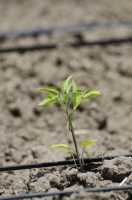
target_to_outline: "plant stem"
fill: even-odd
[[[82,154],[82,159],[81,157],[82,161],[82,162],[84,166],[84,157],[83,159],[84,151],[85,147],[83,147]]]
[[[77,144],[74,132],[74,129],[72,123],[72,118],[71,117],[73,116],[69,115],[68,116],[68,111],[66,111],[67,116],[69,121],[69,130],[71,131],[73,139],[76,152],[79,163],[79,166],[82,171],[82,163],[80,158],[79,155]]]
[[[74,155],[73,154],[71,150],[70,152],[73,158],[74,162],[75,165],[77,169],[78,169],[75,159]]]

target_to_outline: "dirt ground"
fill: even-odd
[[[66,151],[54,150],[49,149],[48,146],[57,143],[65,143],[69,145],[74,149],[71,135],[68,129],[68,123],[65,115],[59,105],[51,105],[44,107],[37,105],[45,94],[36,89],[48,85],[54,86],[59,89],[62,81],[70,75],[74,75],[77,85],[82,89],[93,88],[101,91],[101,96],[83,101],[75,113],[73,120],[76,135],[80,154],[81,152],[81,141],[87,139],[98,139],[98,142],[86,148],[85,157],[108,155],[125,154],[132,153],[132,81],[132,43],[124,43],[124,44],[100,46],[98,45],[81,47],[77,48],[60,46],[52,50],[30,51],[23,53],[14,52],[0,54],[0,166],[10,165],[63,160],[71,157]],[[70,1],[66,0],[41,0],[37,1],[33,0],[0,0],[0,31],[23,29],[32,29],[38,27],[60,26],[73,24],[93,22],[102,22],[116,20],[127,20],[132,19],[132,4],[131,0],[99,0],[101,1],[93,0],[74,0]],[[0,195],[21,194],[29,192],[36,192],[51,191],[60,189],[64,190],[89,187],[113,186],[118,185],[126,176],[128,178],[125,184],[132,184],[132,159],[122,157],[114,160],[104,162],[99,164],[98,168],[87,166],[86,172],[82,174],[75,168],[61,167],[48,169],[37,169],[20,171],[7,173],[8,172],[0,173]],[[55,42],[61,44],[64,42],[76,41],[80,37],[86,40],[102,39],[106,38],[127,36],[132,34],[132,27],[120,26],[122,27],[94,29],[77,33],[58,32],[48,35],[42,35],[35,37],[31,36],[19,38],[18,37],[5,39],[0,41],[0,47],[4,47],[22,45],[45,44]],[[126,192],[116,192],[96,194],[74,194],[69,197],[64,196],[62,199],[117,199],[131,199],[132,193]],[[41,199],[53,199],[50,197]]]

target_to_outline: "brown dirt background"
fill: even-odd
[[[118,154],[132,153],[132,91],[132,47],[131,43],[124,43],[124,44],[100,46],[99,45],[76,48],[68,47],[61,47],[51,50],[28,52],[21,54],[16,52],[0,54],[0,165],[7,165],[28,163],[54,161],[66,159],[69,155],[66,151],[52,150],[47,146],[57,143],[65,143],[74,148],[72,142],[72,138],[69,132],[66,116],[58,105],[50,105],[46,107],[41,107],[37,105],[44,96],[37,88],[47,85],[51,85],[59,88],[62,81],[70,75],[74,74],[77,84],[80,88],[85,90],[89,87],[101,90],[101,96],[83,101],[76,111],[73,121],[77,136],[77,140],[79,147],[81,153],[81,140],[98,138],[98,143],[92,145],[86,148],[85,156],[113,155]],[[33,0],[0,0],[0,30],[3,31],[15,29],[19,29],[54,26],[55,25],[65,25],[81,23],[109,21],[113,20],[132,19],[132,4],[131,0],[110,1],[106,0],[81,0],[83,1],[75,0],[71,1],[65,0],[50,0],[46,1],[42,0],[37,1]],[[42,35],[35,37],[11,38],[0,41],[0,46],[3,47],[19,45],[38,44],[53,42],[59,42],[76,41],[77,37],[77,33],[71,33],[58,32],[48,35]],[[132,27],[122,27],[95,29],[78,33],[86,40],[100,39],[112,37],[120,37],[132,34]],[[10,175],[6,173],[0,175],[1,187]],[[12,193],[8,190],[7,194]]]

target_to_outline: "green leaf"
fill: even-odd
[[[50,148],[58,148],[61,149],[59,148],[65,149],[69,151],[71,151],[71,149],[68,145],[64,144],[56,144],[49,147]]]
[[[69,76],[67,79],[62,82],[61,87],[62,90],[64,94],[69,94],[72,88],[72,78],[73,80],[72,76]]]
[[[82,99],[82,95],[79,95],[73,98],[73,110],[75,110],[80,103]]]
[[[72,100],[73,100],[80,96],[82,97],[83,91],[81,90],[76,90],[76,91],[72,93]]]
[[[77,93],[83,94],[84,92],[81,90],[79,89],[74,92]]]
[[[86,140],[82,141],[82,146],[85,147],[90,144],[95,143],[93,142],[97,142],[97,139],[93,139],[95,140]]]
[[[38,105],[46,105],[51,104],[58,103],[58,95],[54,96],[50,95],[46,96]]]
[[[72,89],[74,93],[76,90],[78,90],[78,88],[74,80],[72,80]]]
[[[83,91],[81,90],[75,90],[77,91],[73,92],[72,96],[73,106],[73,110],[75,110],[80,103],[82,99],[82,97]]]
[[[45,92],[48,92],[55,95],[59,94],[59,91],[54,87],[48,86],[44,86],[46,87],[40,88],[38,89]]]
[[[77,110],[76,109],[80,103],[82,99],[83,98],[80,97],[76,98],[73,102],[73,110]]]
[[[83,94],[82,98],[84,99],[89,98],[100,95],[100,91],[97,91],[91,88],[90,88],[86,90]]]
[[[64,94],[65,94],[65,84],[66,80],[64,80],[61,84],[61,88]]]
[[[65,103],[66,101],[67,103],[68,99],[69,94],[66,94],[63,98]]]

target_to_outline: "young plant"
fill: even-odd
[[[37,105],[46,105],[50,104],[59,103],[62,107],[67,117],[69,125],[69,129],[72,135],[73,140],[79,164],[80,169],[82,169],[82,161],[84,165],[83,156],[85,147],[90,144],[97,141],[98,140],[88,140],[82,141],[83,150],[82,153],[82,158],[80,159],[78,148],[76,140],[73,126],[72,121],[72,119],[74,112],[80,103],[83,99],[92,98],[90,97],[98,96],[100,93],[100,91],[97,91],[91,88],[90,88],[85,91],[80,90],[77,86],[74,79],[73,80],[73,76],[69,76],[68,78],[61,83],[62,94],[59,92],[57,88],[49,86],[46,86],[42,88],[40,88],[41,91],[46,92],[49,94]],[[53,145],[49,148],[62,148],[67,150],[70,151],[71,154],[74,160],[75,165],[77,166],[75,162],[75,157],[74,159],[73,153],[70,147],[65,144],[57,144]]]

